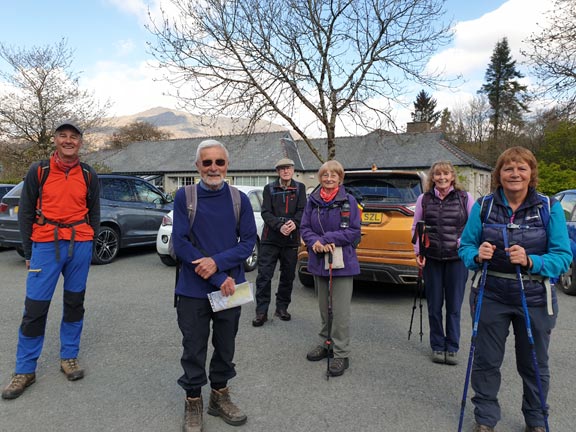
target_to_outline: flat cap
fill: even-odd
[[[294,161],[290,159],[286,158],[282,158],[275,164],[275,168],[278,169],[279,167],[288,166],[294,166]]]
[[[78,125],[76,122],[69,120],[64,120],[57,124],[54,130],[55,132],[63,128],[68,127],[75,129],[81,136],[83,135],[83,131]]]

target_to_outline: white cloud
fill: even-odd
[[[533,32],[539,31],[538,23],[543,24],[546,10],[552,7],[553,0],[509,0],[498,8],[474,20],[458,22],[454,27],[455,35],[452,45],[432,57],[428,65],[428,70],[444,71],[446,78],[452,78],[460,74],[462,78],[454,88],[428,92],[438,101],[438,108],[462,106],[474,97],[484,81],[484,74],[497,41],[503,37],[508,38],[512,56],[518,63],[518,67],[522,69],[520,49],[524,48],[523,41]],[[157,106],[176,107],[176,99],[165,95],[173,89],[162,79],[160,71],[150,66],[150,62],[140,64],[134,67],[117,63],[103,62],[98,64],[97,70],[85,83],[103,99],[110,98],[115,104],[113,110],[117,115],[130,114]],[[174,16],[173,6],[166,0],[106,0],[123,12],[134,15],[143,23],[148,22],[148,9],[153,17],[159,17],[160,4],[169,16]],[[417,93],[422,88],[416,85],[404,101],[408,108],[398,107],[394,115],[400,127],[410,120],[410,109]],[[131,41],[118,41],[118,53],[125,53],[134,47]]]
[[[98,99],[102,101],[109,100],[114,103],[110,115],[123,115],[134,114],[158,106],[175,108],[176,100],[167,94],[173,89],[162,77],[163,72],[156,68],[152,62],[142,62],[134,68],[117,62],[99,62],[96,66],[96,72],[82,84],[94,91]]]
[[[455,35],[452,46],[444,50],[432,57],[428,65],[428,70],[442,70],[447,78],[462,76],[462,82],[451,90],[442,90],[431,93],[437,101],[440,109],[445,107],[452,108],[464,105],[474,97],[484,82],[484,75],[487,68],[496,43],[504,37],[508,39],[512,58],[517,61],[517,67],[524,73],[522,62],[524,59],[519,50],[528,48],[523,41],[533,33],[538,32],[546,22],[546,12],[552,8],[554,0],[509,0],[498,8],[476,19],[458,22],[454,27]],[[522,82],[526,84],[532,84],[529,76]]]
[[[133,15],[137,17],[140,22],[147,22],[148,16],[148,9],[155,9],[156,1],[152,0],[151,1],[143,0],[107,0],[111,5],[124,12]]]
[[[135,45],[133,41],[131,40],[120,40],[115,43],[116,47],[116,55],[122,57],[134,51]]]
[[[474,20],[460,22],[456,24],[453,46],[432,57],[428,68],[445,70],[447,75],[466,74],[484,71],[487,66],[494,48],[498,40],[507,36],[513,58],[521,61],[520,49],[525,47],[523,41],[533,32],[538,31],[538,23],[544,23],[544,12],[552,7],[552,0],[509,0],[497,9]]]

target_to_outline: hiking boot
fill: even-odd
[[[327,357],[328,355],[328,349],[324,346],[319,345],[307,353],[306,358],[310,361],[319,361]]]
[[[347,358],[335,358],[330,362],[329,369],[329,374],[334,377],[343,375],[345,370],[348,369],[349,365],[349,359]]]
[[[231,401],[228,387],[218,390],[212,389],[210,396],[208,411],[208,414],[215,416],[219,416],[227,423],[231,425],[238,426],[247,422],[247,416],[241,412],[239,408]]]
[[[545,427],[543,426],[530,426],[526,425],[525,430],[525,432],[546,432]]]
[[[264,323],[268,320],[267,315],[266,313],[258,313],[255,318],[252,322],[252,324],[254,327],[258,327],[263,326]]]
[[[14,399],[19,397],[25,390],[29,386],[35,382],[35,372],[30,374],[13,374],[11,380],[7,386],[3,390],[1,396],[4,399]]]
[[[434,363],[446,363],[446,353],[442,351],[433,351],[431,358]]]
[[[73,381],[81,379],[84,377],[84,369],[81,368],[76,358],[69,359],[61,359],[60,365],[60,369],[66,376],[69,381]]]
[[[288,310],[284,309],[277,309],[274,315],[283,321],[290,321],[291,319],[291,314],[286,311]]]
[[[193,398],[187,397],[185,403],[185,414],[183,432],[202,432],[202,427],[203,405],[202,397],[201,396],[197,398]]]
[[[445,361],[446,364],[449,365],[457,365],[458,363],[457,352],[446,352]]]
[[[474,427],[473,432],[495,432],[495,429],[492,427],[484,425],[481,425],[476,423]]]

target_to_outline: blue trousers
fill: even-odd
[[[501,418],[501,412],[498,397],[501,380],[500,368],[503,361],[506,341],[511,323],[515,334],[515,349],[517,370],[523,381],[522,413],[528,426],[544,426],[544,421],[527,332],[523,309],[521,305],[507,305],[486,297],[486,293],[483,298],[476,340],[476,346],[471,377],[471,384],[475,394],[472,399],[475,408],[474,412],[477,423],[494,427]],[[549,389],[550,373],[548,365],[548,350],[551,332],[555,325],[558,311],[557,304],[554,304],[554,316],[547,315],[546,306],[528,308],[530,316],[536,354],[545,400]],[[471,293],[471,311],[475,311],[476,294]]]
[[[25,307],[22,321],[19,332],[15,372],[19,374],[32,373],[36,370],[37,362],[42,350],[46,324],[49,308],[60,274],[64,277],[63,308],[63,314],[60,329],[60,358],[65,359],[78,357],[84,314],[84,301],[87,277],[91,261],[93,241],[75,241],[72,256],[68,258],[69,241],[61,240],[57,243],[60,250],[60,260],[56,262],[55,242],[39,243],[33,243],[31,260],[27,278]]]
[[[430,344],[433,351],[450,352],[459,352],[461,308],[463,301],[468,271],[463,262],[459,260],[443,261],[427,258],[423,272],[430,330]],[[443,322],[443,307],[445,303],[446,317],[445,328]]]

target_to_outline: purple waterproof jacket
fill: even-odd
[[[313,252],[312,245],[318,240],[323,244],[333,243],[337,246],[341,246],[343,250],[344,269],[333,269],[333,276],[352,276],[361,273],[355,247],[361,238],[360,221],[360,213],[357,202],[354,197],[346,192],[344,187],[341,185],[335,198],[331,202],[325,203],[320,196],[320,188],[313,192],[308,199],[301,222],[301,236],[308,249],[308,271],[315,276],[329,276],[329,270],[324,268],[324,254],[317,254]],[[350,219],[348,228],[341,228],[341,204],[348,199],[350,206]]]

